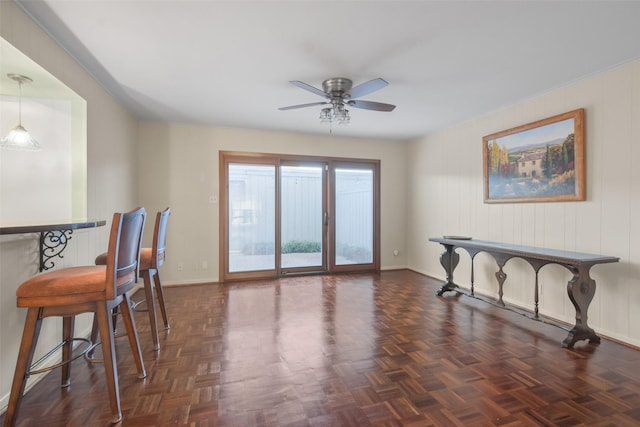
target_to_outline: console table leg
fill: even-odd
[[[506,273],[504,273],[503,268],[504,264],[498,264],[499,266],[499,271],[495,273],[495,275],[498,281],[499,286],[498,291],[498,304],[502,306],[506,306],[505,305],[503,301],[503,285],[507,277]]]
[[[503,300],[503,290],[504,282],[506,281],[507,275],[503,270],[503,268],[506,263],[511,257],[509,254],[505,254],[493,252],[489,252],[494,258],[499,269],[495,274],[495,276],[497,279],[499,287],[498,290],[498,300],[497,302],[500,306],[505,307],[505,304]]]
[[[534,311],[535,315],[534,316],[537,320],[539,317],[539,285],[538,274],[539,270],[537,269],[536,269],[535,274],[535,278],[534,299],[534,305],[535,303]]]
[[[453,280],[453,272],[459,262],[459,254],[455,252],[455,249],[453,245],[448,245],[442,244],[445,248],[445,252],[442,253],[440,257],[440,262],[445,270],[446,274],[446,282],[440,287],[436,293],[437,296],[442,296],[444,292],[449,291],[454,291],[457,287]]]
[[[475,255],[472,255],[471,258],[471,282],[470,287],[472,297],[474,294],[474,259]]]
[[[573,278],[568,282],[567,287],[568,295],[576,310],[576,321],[575,325],[564,340],[562,346],[566,348],[572,348],[576,341],[587,339],[592,343],[600,343],[600,338],[593,329],[589,327],[587,323],[588,315],[588,307],[595,294],[596,287],[595,280],[591,279],[589,275],[589,267],[585,266],[573,267]]]

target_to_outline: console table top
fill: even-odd
[[[479,251],[494,252],[511,255],[518,257],[529,258],[533,257],[540,259],[563,263],[594,264],[619,262],[619,258],[615,257],[562,250],[545,248],[534,246],[527,246],[464,238],[431,237],[429,240],[437,243],[459,247],[467,249],[474,249]]]

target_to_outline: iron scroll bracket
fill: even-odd
[[[39,266],[39,271],[42,272],[51,269],[55,266],[55,262],[51,259],[58,257],[59,258],[64,258],[63,253],[67,246],[68,242],[72,237],[73,231],[72,229],[66,229],[62,230],[58,230],[40,231],[40,244],[39,253],[40,257]]]

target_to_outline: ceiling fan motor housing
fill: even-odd
[[[352,86],[352,82],[350,79],[339,77],[326,79],[322,84],[324,92],[333,96],[348,97],[347,92],[351,90]]]

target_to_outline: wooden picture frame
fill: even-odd
[[[484,203],[491,203],[581,201],[585,200],[584,109],[578,109],[483,137],[484,185]]]

